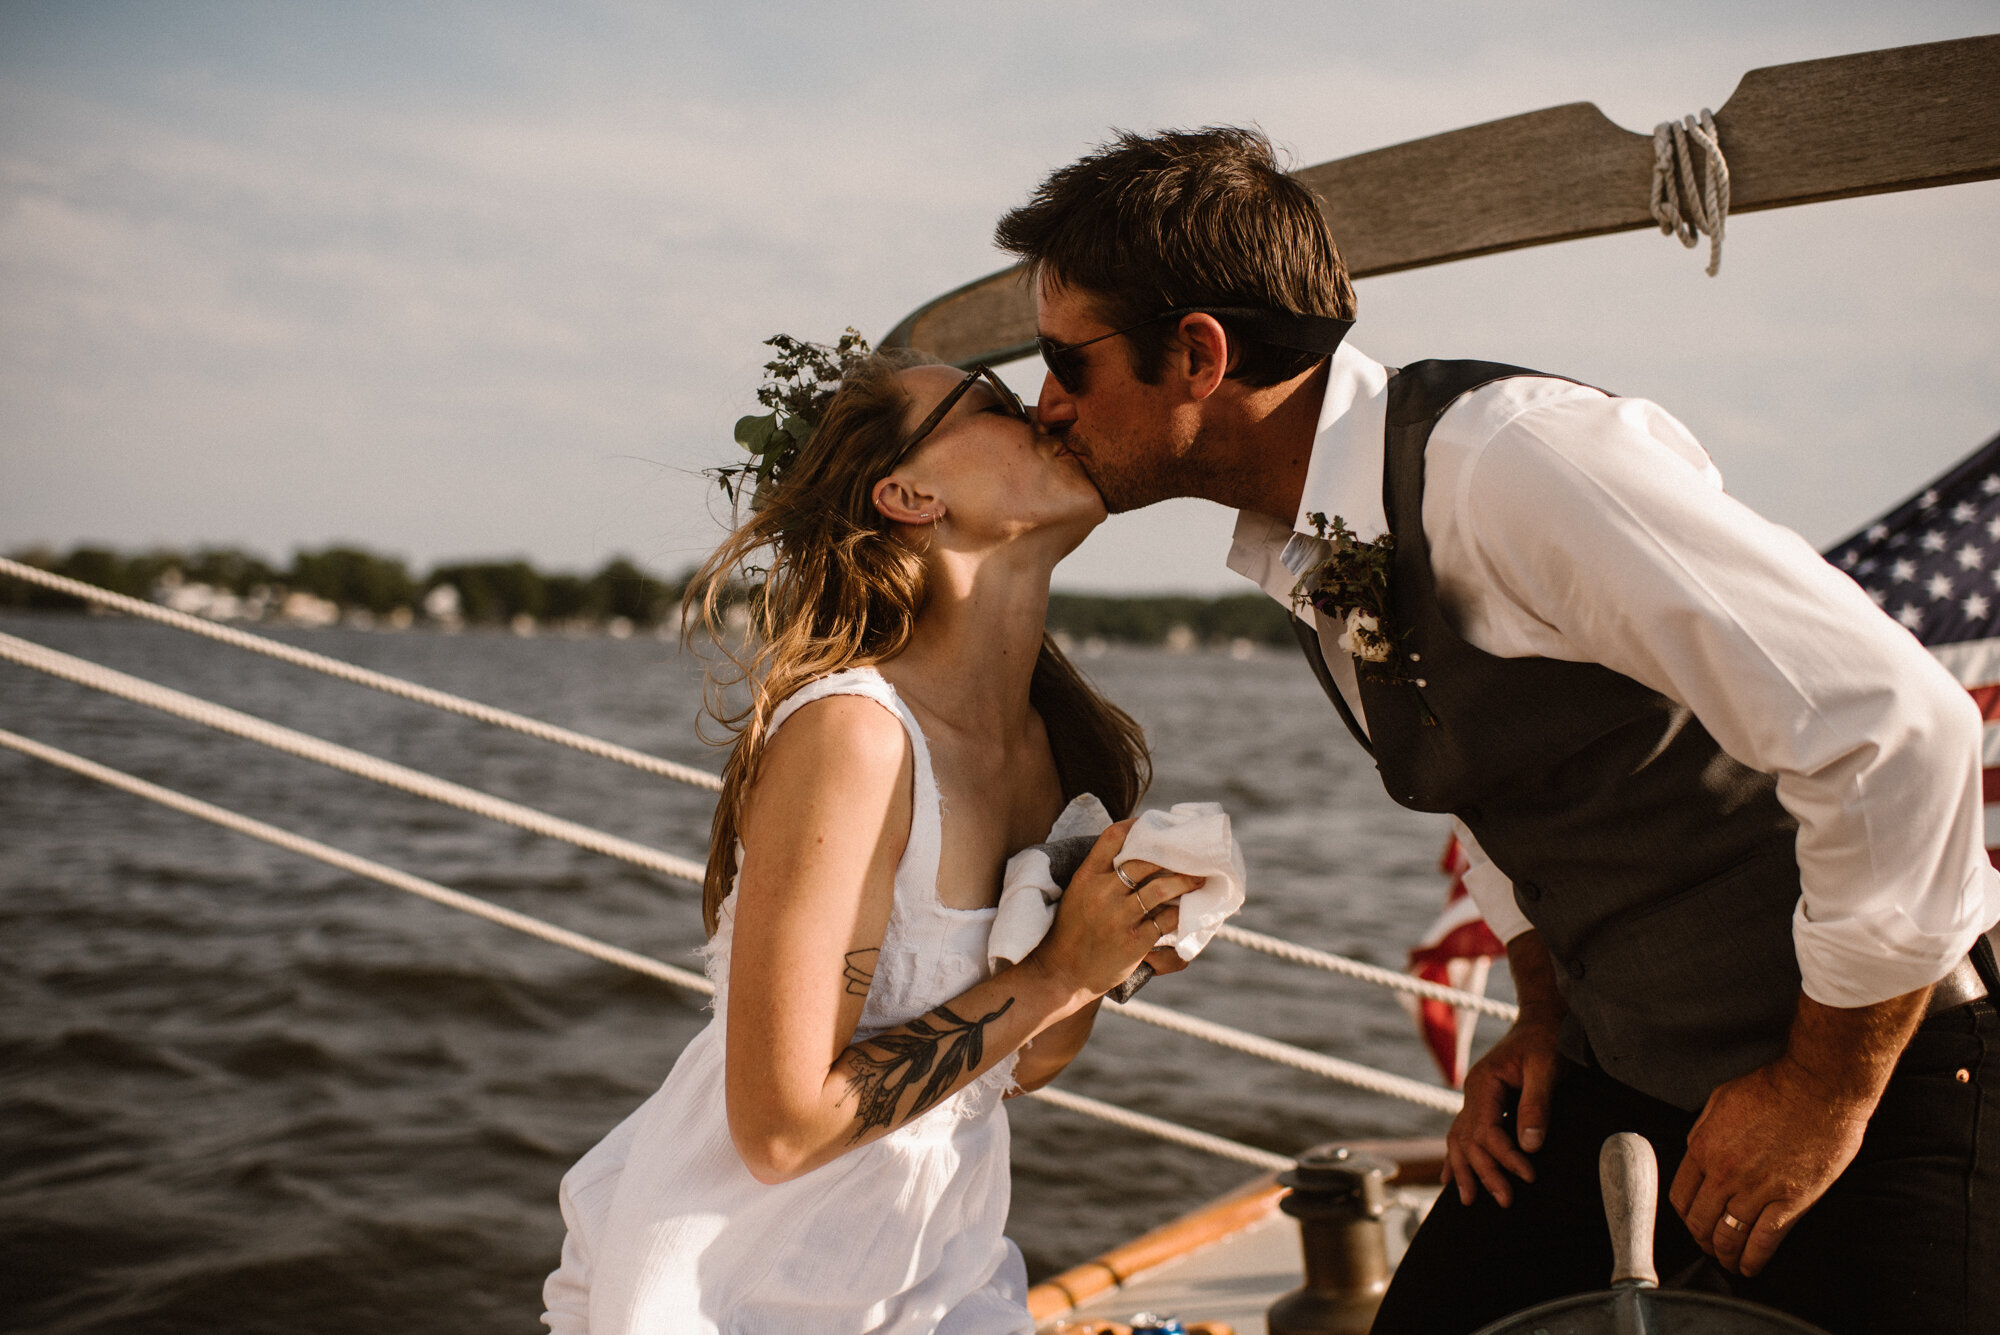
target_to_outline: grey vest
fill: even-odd
[[[1772,1060],[1782,1052],[1800,989],[1790,921],[1799,898],[1794,821],[1775,798],[1775,780],[1726,756],[1688,708],[1596,663],[1491,656],[1460,639],[1438,603],[1422,517],[1425,448],[1434,423],[1459,395],[1495,379],[1537,373],[1492,363],[1427,361],[1404,368],[1391,380],[1386,437],[1385,509],[1395,540],[1387,611],[1415,682],[1360,679],[1369,733],[1361,733],[1328,674],[1315,636],[1295,622],[1321,683],[1375,761],[1391,798],[1413,809],[1457,814],[1512,883],[1517,904],[1548,946],[1571,1014],[1563,1036],[1564,1054],[1599,1066],[1630,1087],[1692,1111],[1702,1107],[1714,1086]]]

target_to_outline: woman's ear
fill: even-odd
[[[876,483],[870,496],[878,511],[893,523],[922,526],[943,519],[944,507],[937,498],[913,486],[904,478],[893,474]]]

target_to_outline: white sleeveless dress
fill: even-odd
[[[560,1266],[545,1283],[546,1323],[555,1335],[862,1335],[920,1335],[1031,1335],[1023,1260],[1002,1232],[1009,1203],[1009,1131],[1001,1097],[1012,1082],[1013,1055],[950,1098],[886,1136],[782,1185],[761,1185],[744,1167],[728,1133],[724,1095],[725,1024],[735,896],[733,887],[707,951],[707,972],[717,988],[713,1018],[680,1056],[662,1087],[582,1158],[562,1179],[561,1208],[568,1230]],[[824,677],[797,691],[773,713],[773,731],[802,705],[834,694],[866,695],[896,715],[908,732],[914,755],[914,801],[908,841],[895,875],[893,905],[856,1037],[905,1024],[983,981],[993,909],[957,910],[940,904],[936,889],[941,847],[941,804],[924,734],[887,681],[866,667]]]

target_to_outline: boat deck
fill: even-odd
[[[1193,1212],[1034,1288],[1029,1306],[1045,1335],[1090,1330],[1097,1321],[1125,1322],[1138,1311],[1173,1315],[1190,1324],[1199,1321],[1224,1323],[1238,1335],[1266,1335],[1265,1312],[1279,1297],[1304,1283],[1299,1225],[1277,1207],[1284,1190],[1267,1174]],[[1396,1263],[1437,1192],[1435,1181],[1441,1141],[1355,1144],[1379,1153],[1387,1150],[1402,1168],[1392,1185],[1390,1211],[1385,1220],[1389,1260]]]

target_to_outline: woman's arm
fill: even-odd
[[[1049,1026],[1024,1048],[1015,1069],[1014,1082],[1019,1092],[1031,1092],[1048,1084],[1058,1076],[1082,1050],[1093,1031],[1094,1021],[1103,1000],[1100,996],[1069,1017]],[[1171,947],[1151,950],[1144,959],[1157,976],[1177,972],[1188,966]],[[1124,864],[1128,874],[1144,875],[1154,869],[1152,864],[1134,860]],[[1152,903],[1152,887],[1162,881],[1148,881],[1146,885],[1147,902]],[[1193,878],[1187,882],[1188,889],[1204,884],[1206,878]],[[1129,820],[1113,827],[1121,831],[1131,826]],[[1173,922],[1164,911],[1160,915],[1163,921]],[[1116,846],[1109,853],[1115,855]]]
[[[1176,919],[1170,903],[1148,921],[1110,870],[1111,855],[1122,843],[1125,824],[1108,830],[1072,883],[1048,938],[1025,959],[907,1025],[853,1042],[893,898],[894,875],[910,825],[912,762],[903,727],[876,704],[859,697],[832,697],[801,708],[767,749],[742,820],[745,852],[738,892],[730,974],[726,1084],[730,1132],[747,1167],[762,1182],[786,1181],[890,1132],[956,1092],[1025,1042],[1082,1013],[1127,975]],[[1163,878],[1149,904],[1175,897],[1188,887],[1185,879]]]

